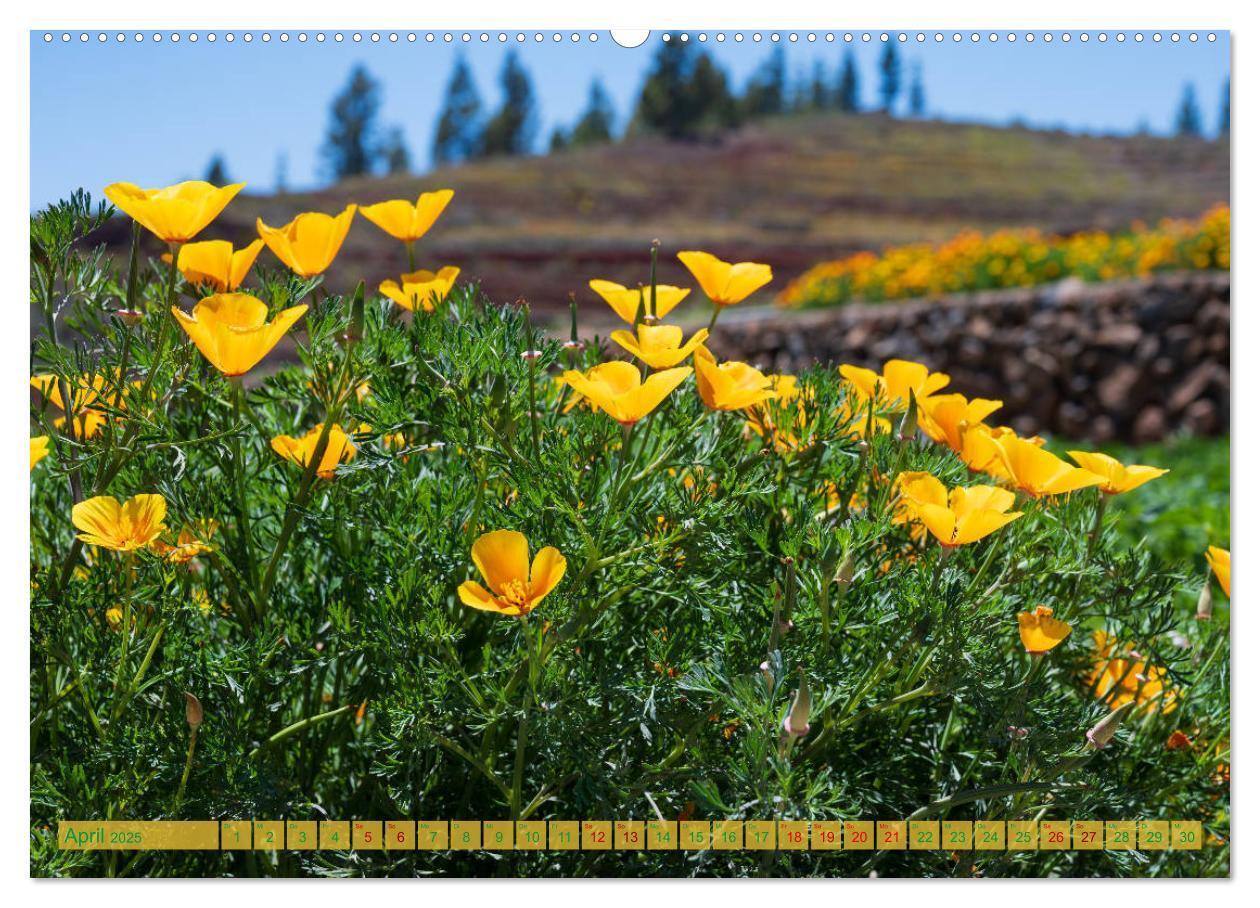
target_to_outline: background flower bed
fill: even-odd
[[[98,551],[66,585],[57,580],[71,541],[69,473],[99,468],[99,450],[61,438],[32,475],[31,871],[47,874],[209,874],[814,875],[1208,875],[1227,871],[1228,847],[1198,853],[1050,853],[855,855],[654,854],[510,855],[97,854],[58,852],[49,827],[67,817],[584,817],[813,818],[906,816],[947,798],[946,818],[1193,817],[1228,839],[1228,611],[1221,597],[1211,622],[1194,622],[1192,603],[1206,579],[1200,551],[1134,547],[1132,514],[1113,509],[1096,548],[1089,543],[1097,493],[1036,505],[999,537],[961,550],[944,566],[887,519],[886,495],[866,471],[928,470],[952,485],[972,482],[956,457],[926,442],[876,434],[866,454],[846,426],[819,415],[814,444],[788,455],[747,435],[744,414],[705,410],[689,379],[630,441],[609,418],[580,406],[566,415],[548,376],[574,354],[532,334],[520,311],[479,306],[475,288],[458,288],[447,307],[407,323],[384,301],[369,302],[365,335],[351,357],[354,378],[371,390],[351,406],[360,452],[304,508],[265,615],[252,621],[234,604],[222,561],[244,564],[230,476],[241,475],[259,539],[274,540],[299,471],[270,450],[271,436],[300,434],[323,417],[317,394],[342,359],[349,300],[318,298],[307,317],[302,361],[251,387],[238,414],[228,384],[186,343],[154,362],[164,279],[159,266],[146,274],[138,303],[150,310],[133,337],[136,368],[160,375],[161,408],[130,392],[127,415],[141,430],[110,491],[163,493],[172,525],[218,518],[217,554],[184,566],[143,554],[132,582],[121,558]],[[554,544],[571,563],[564,580],[525,623],[464,608],[454,590],[474,573],[468,549],[484,530],[519,528],[536,548]],[[1183,692],[1175,711],[1136,716],[1109,748],[1077,766],[1085,733],[1106,711],[1082,680],[1096,660],[1089,632],[1098,627],[1142,649]],[[111,373],[127,332],[102,316],[127,294],[127,282],[81,251],[66,257],[67,295],[77,318],[99,332],[76,353],[39,346],[41,365],[64,376]],[[1014,615],[1046,602],[1077,626],[1035,674],[1019,640]],[[785,754],[778,743],[783,715],[802,678],[814,692],[813,732]],[[820,415],[849,403],[833,369],[812,369],[800,379]],[[528,708],[520,696],[526,632],[555,643]],[[205,713],[186,794],[179,794],[188,738],[183,691],[195,693]],[[120,673],[119,636],[107,614],[123,596],[136,603],[136,639]],[[819,521],[827,486],[870,489],[867,507]],[[258,292],[275,310],[307,295],[309,283],[271,274]],[[83,218],[64,211],[48,231],[82,232]],[[119,698],[115,678],[136,675],[135,696]],[[1164,742],[1182,729],[1196,746],[1170,751]],[[510,769],[524,748],[519,785]],[[835,581],[851,557],[852,581]]]
[[[1176,270],[1228,270],[1230,265],[1230,209],[1222,205],[1209,211],[1196,221],[1165,219],[1153,228],[1136,223],[1129,231],[1110,233],[1098,230],[1056,237],[1035,229],[1006,230],[986,235],[970,230],[941,245],[920,244],[889,248],[880,253],[862,252],[845,259],[818,264],[788,285],[776,298],[781,305],[799,307],[836,305],[858,300],[873,302],[1003,288],[1032,286],[1071,277],[1094,283]]]

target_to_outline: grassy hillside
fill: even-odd
[[[497,301],[526,297],[538,311],[557,312],[571,291],[594,303],[584,284],[591,276],[629,282],[646,279],[645,250],[655,236],[667,251],[702,247],[722,256],[766,260],[776,269],[775,291],[821,259],[889,244],[947,239],[961,229],[1032,225],[1052,231],[1124,227],[1136,219],[1197,215],[1229,195],[1228,147],[1221,143],[1146,137],[1085,137],[1055,132],[820,113],[761,121],[712,144],[678,145],[650,139],[529,159],[498,159],[413,177],[354,180],[317,192],[237,199],[212,228],[213,236],[248,239],[256,216],[278,225],[303,209],[335,210],[350,201],[369,203],[448,186],[456,190],[455,201],[418,251],[421,265],[457,264]],[[362,275],[377,281],[396,274],[403,260],[397,245],[368,223],[358,220],[331,277],[340,286]],[[661,276],[663,281],[686,279],[671,254]],[[592,321],[602,314],[591,306],[583,314]]]

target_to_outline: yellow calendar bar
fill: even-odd
[[[1202,822],[1185,820],[1044,820],[1038,821],[868,820],[543,820],[288,820],[259,818],[212,821],[59,821],[58,838],[62,850],[354,851],[366,856],[376,852],[419,851],[441,852],[572,851],[729,851],[808,850],[816,852],[867,851],[937,851],[1200,850],[1205,846]]]
[[[58,839],[61,850],[220,850],[220,825],[218,821],[63,821],[58,824]]]

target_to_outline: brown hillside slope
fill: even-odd
[[[245,241],[253,237],[255,216],[277,225],[303,210],[335,211],[350,201],[365,204],[446,186],[456,190],[454,203],[416,250],[420,267],[456,264],[497,302],[524,297],[540,312],[559,313],[570,291],[594,303],[585,281],[594,276],[630,283],[646,279],[647,244],[659,237],[666,253],[660,280],[691,283],[672,255],[679,249],[703,248],[727,258],[766,260],[776,268],[775,291],[818,260],[889,244],[946,239],[962,229],[1031,225],[1054,231],[1122,227],[1137,219],[1195,215],[1229,196],[1229,156],[1225,143],[1149,137],[1087,137],[1047,131],[824,114],[760,121],[711,144],[679,145],[650,138],[536,158],[490,160],[413,177],[356,179],[316,192],[238,198],[205,236]],[[333,287],[345,287],[361,275],[374,283],[403,271],[402,246],[359,217],[330,276]],[[114,242],[125,242],[125,230],[107,229]],[[584,317],[597,319],[599,306],[583,306]]]

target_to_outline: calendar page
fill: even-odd
[[[40,878],[394,877],[1131,878],[1229,877],[1231,831],[1230,566],[1231,32],[1204,28],[852,28],[835,9],[814,28],[773,28],[760,28],[548,28],[312,27],[34,26],[29,49],[29,874]]]

